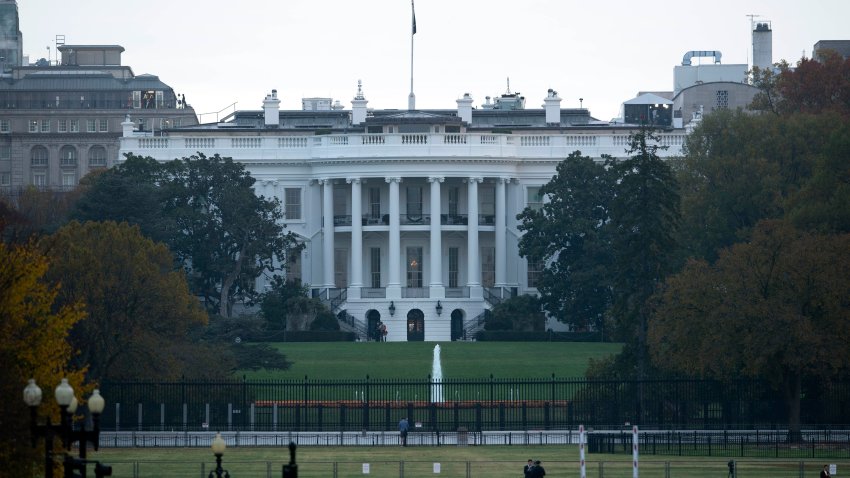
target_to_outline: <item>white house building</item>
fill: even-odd
[[[138,154],[165,161],[197,153],[222,154],[244,164],[256,181],[257,194],[280,199],[285,207],[286,225],[306,246],[299,257],[286,266],[287,275],[310,285],[315,294],[328,300],[335,313],[371,331],[379,319],[387,325],[389,341],[444,341],[460,339],[480,325],[484,310],[515,294],[533,293],[542,263],[518,257],[518,212],[541,205],[540,187],[552,178],[557,164],[576,150],[597,159],[604,154],[625,158],[629,135],[637,126],[596,121],[586,109],[562,109],[557,92],[549,90],[540,109],[525,109],[525,97],[510,92],[475,108],[469,93],[457,100],[456,110],[371,110],[359,86],[350,111],[326,98],[304,98],[302,111],[281,111],[275,89],[265,98],[262,111],[238,111],[219,123],[166,130],[158,136],[134,131],[132,117],[125,123],[120,152]],[[679,156],[686,131],[667,126],[661,133],[664,156]]]

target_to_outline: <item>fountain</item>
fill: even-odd
[[[432,372],[431,376],[432,378],[432,388],[431,399],[432,403],[443,403],[442,371],[440,353],[440,346],[439,344],[434,347],[433,357]]]

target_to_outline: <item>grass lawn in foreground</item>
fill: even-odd
[[[321,343],[271,343],[294,364],[288,371],[259,370],[238,372],[239,377],[244,374],[249,379],[303,379],[305,375],[312,379],[361,379],[367,376],[374,379],[427,378],[432,369],[434,342],[325,342]],[[440,342],[443,377],[448,379],[461,378],[489,378],[491,374],[496,378],[548,378],[554,374],[560,378],[583,378],[590,358],[600,359],[618,353],[622,344],[604,343],[551,342]]]
[[[400,476],[400,466],[404,467],[404,477],[446,476],[451,477],[465,477],[468,461],[472,477],[509,478],[521,476],[522,467],[529,458],[542,460],[548,476],[563,477],[579,475],[578,448],[573,446],[397,447],[339,447],[303,446],[298,448],[296,456],[300,478],[327,478],[332,476],[335,463],[339,477],[363,477],[388,478]],[[214,457],[208,448],[147,448],[143,449],[102,449],[92,457],[113,466],[113,477],[133,477],[133,467],[138,466],[139,477],[193,477],[204,475],[214,468]],[[670,477],[705,478],[727,477],[727,457],[693,457],[641,455],[639,461],[641,478],[663,478],[669,461]],[[806,460],[739,458],[736,462],[740,478],[767,478],[798,477],[802,462],[805,477],[817,478],[824,463],[837,463],[839,473],[850,470],[850,459]],[[231,448],[224,453],[223,466],[235,477],[265,477],[270,468],[272,477],[281,477],[281,466],[289,461],[288,448]],[[587,454],[587,474],[594,477],[623,478],[632,476],[631,455]],[[369,463],[369,475],[363,473],[363,463]],[[434,463],[440,463],[440,474],[434,474]]]

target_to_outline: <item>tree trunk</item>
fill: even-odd
[[[790,443],[798,443],[802,441],[801,430],[801,403],[802,375],[798,372],[789,371],[785,373],[783,381],[785,400],[787,409],[788,423],[788,434],[787,441]]]

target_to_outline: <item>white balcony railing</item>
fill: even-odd
[[[267,160],[360,158],[427,157],[437,159],[448,157],[474,157],[554,159],[563,159],[576,150],[587,156],[596,157],[606,154],[615,157],[625,157],[629,142],[627,134],[555,134],[551,135],[467,134],[452,133],[448,134],[345,134],[335,135],[236,137],[223,134],[219,136],[178,136],[160,137],[128,136],[121,139],[121,154],[131,152],[164,157],[156,159],[171,159],[192,154],[198,151],[205,153],[218,153],[238,160],[262,158]],[[678,132],[661,134],[658,144],[668,148],[658,151],[661,157],[680,157],[686,134]]]

